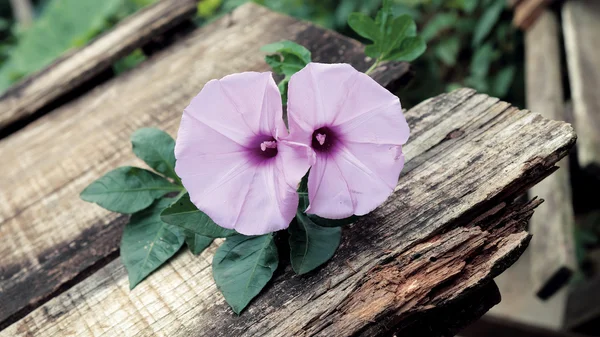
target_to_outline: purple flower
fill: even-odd
[[[368,76],[356,70],[348,64],[327,64],[311,63],[290,78],[288,94],[288,112],[290,131],[289,139],[312,147],[316,154],[316,161],[310,170],[308,181],[308,192],[310,205],[306,212],[323,217],[335,219],[367,214],[383,203],[393,191],[404,163],[402,148],[409,138],[409,127],[403,115],[399,99]]]
[[[184,111],[175,147],[176,165],[175,169],[194,204],[220,226],[235,230],[244,235],[259,235],[287,228],[296,213],[298,203],[297,186],[314,159],[314,153],[308,146],[283,140],[289,134],[282,119],[282,103],[279,91],[270,73],[247,72],[227,76],[221,79],[209,81]]]

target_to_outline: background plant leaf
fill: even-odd
[[[269,234],[261,236],[248,236],[238,235],[230,237],[218,248],[213,259],[213,275],[217,286],[235,313],[239,314],[248,304],[264,287],[270,280],[278,265],[278,254],[273,235]]]
[[[426,48],[426,44],[424,40],[420,37],[407,37],[402,40],[399,47],[391,51],[388,55],[383,58],[384,61],[387,60],[401,61],[412,62],[425,52]]]
[[[189,194],[185,193],[175,202],[163,211],[160,218],[165,222],[169,224],[198,235],[211,238],[220,238],[229,237],[237,234],[236,231],[224,228],[219,226],[211,220],[209,216],[197,209],[197,207],[191,202]]]
[[[151,205],[153,201],[170,192],[181,191],[182,187],[174,185],[162,177],[145,169],[127,166],[118,168],[109,172],[105,175],[92,183],[81,192],[80,196],[83,200],[95,203],[104,208],[114,212],[129,214],[137,212]]]
[[[395,16],[391,5],[392,1],[384,0],[382,9],[378,13],[374,21],[369,17],[361,13],[352,13],[348,19],[348,25],[359,35],[372,41],[373,43],[366,46],[365,51],[366,55],[379,61],[412,61],[421,55],[426,49],[426,44],[423,38],[417,36],[415,20],[410,15],[406,14]]]
[[[135,131],[131,138],[133,151],[137,157],[143,160],[152,168],[156,171],[166,176],[173,179],[180,184],[180,179],[175,172],[175,157],[174,153],[175,141],[170,135],[163,131],[155,128],[142,128]]]
[[[0,69],[0,92],[4,91],[13,83],[21,78],[46,66],[70,48],[83,45],[108,27],[124,5],[124,0],[54,0],[48,2],[41,15],[36,19],[31,27],[17,35],[18,39],[17,44],[8,50],[8,59]]]
[[[379,28],[375,23],[372,18],[362,13],[351,13],[348,17],[348,25],[359,35],[372,41],[376,41],[381,35]]]
[[[173,200],[169,198],[165,198],[155,202],[152,206],[143,211],[133,214],[129,223],[125,226],[121,242],[120,251],[122,261],[128,273],[130,288],[133,289],[136,285],[170,258],[182,247],[185,237],[183,231],[176,227],[167,224],[160,220],[160,212],[169,205]]]
[[[473,42],[473,46],[479,46],[489,34],[500,18],[500,16],[506,4],[506,0],[495,0],[489,7],[488,6],[479,20],[475,29],[472,44]]]

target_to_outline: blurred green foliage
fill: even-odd
[[[412,62],[417,76],[410,85],[399,93],[405,107],[409,107],[429,97],[463,86],[473,87],[479,91],[508,100],[523,107],[524,101],[522,35],[511,26],[511,14],[505,7],[505,0],[392,0],[393,17],[411,17],[417,24],[420,35],[428,47],[424,54]],[[121,19],[156,0],[41,0],[39,15],[33,26],[26,30],[15,29],[10,19],[0,19],[0,36],[5,40],[0,45],[0,91],[4,90],[16,80],[47,65],[69,48],[81,46],[112,26]],[[356,12],[365,14],[354,18],[374,17],[382,5],[382,0],[200,0],[198,7],[197,24],[202,25],[219,17],[248,1],[253,1],[276,11],[314,22],[322,26],[333,29],[372,45],[373,40],[363,34],[358,35],[348,24],[350,14]],[[146,58],[139,50],[115,64],[115,71],[119,73],[134,67]],[[370,46],[373,56],[377,50]]]
[[[394,17],[409,15],[415,20],[428,47],[424,55],[413,62],[417,77],[410,85],[399,93],[405,107],[409,107],[429,97],[464,86],[510,101],[519,106],[524,106],[523,53],[523,37],[511,24],[512,13],[505,7],[506,0],[394,0],[392,7]],[[347,23],[352,12],[362,13],[366,16],[373,16],[382,5],[382,0],[309,0],[305,1],[293,0],[253,0],[253,2],[263,5],[273,10],[314,22],[361,40],[367,44],[374,41],[363,32],[355,33]],[[202,24],[215,19],[249,0],[204,0],[199,5],[197,23]],[[359,17],[353,14],[355,20]]]
[[[15,26],[11,32],[15,40],[14,44],[2,44],[0,51],[4,54],[4,59],[0,68],[0,92],[4,91],[13,83],[25,76],[43,68],[71,48],[83,46],[95,37],[108,29],[124,18],[142,7],[151,3],[156,0],[53,0],[45,3],[41,12],[31,27],[24,29]],[[0,30],[3,24],[0,20]]]

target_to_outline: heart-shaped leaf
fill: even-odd
[[[188,230],[184,230],[185,237],[185,241],[188,247],[193,254],[198,255],[202,253],[213,241],[213,238],[202,236],[194,233]]]
[[[163,175],[171,178],[180,184],[180,179],[175,172],[175,157],[174,153],[175,141],[169,134],[161,130],[153,128],[142,128],[135,131],[131,138],[132,145],[134,154],[145,162],[152,168]]]
[[[333,257],[341,241],[341,227],[321,227],[312,222],[306,215],[299,212],[296,218],[297,221],[293,222],[288,229],[290,235],[289,238],[291,263],[294,270],[297,274],[304,274],[313,270]]]
[[[170,205],[173,200],[168,198],[164,198],[156,202],[149,208],[140,212],[133,214],[129,222],[124,229],[120,249],[121,259],[128,273],[131,290],[142,280],[172,257],[182,246],[184,242],[184,232],[178,228],[165,223],[160,218],[160,214],[162,210]]]
[[[347,219],[335,220],[326,219],[311,215],[306,215],[305,210],[308,205],[308,198],[306,194],[300,194],[300,201],[296,217],[296,221],[293,221],[288,229],[289,235],[290,254],[292,267],[297,274],[303,274],[313,270],[327,261],[333,256],[339,245],[341,240],[341,227]],[[320,226],[313,221],[315,217],[329,225],[328,227]],[[335,221],[339,222],[340,226],[332,226]]]
[[[232,236],[237,234],[236,231],[224,228],[219,226],[211,220],[209,216],[197,209],[197,207],[191,202],[189,194],[186,193],[170,206],[163,211],[160,218],[167,223],[198,235],[210,238],[222,238]]]
[[[174,185],[162,177],[147,170],[139,168],[126,166],[128,167],[121,167],[109,172],[105,175],[92,183],[81,192],[80,196],[83,200],[95,203],[108,210],[120,213],[131,214],[146,208],[151,205],[154,200],[170,192],[181,191],[182,187]]]
[[[235,313],[239,314],[254,297],[258,295],[271,278],[278,265],[278,255],[277,250],[272,233],[261,236],[248,236],[238,235],[230,237],[218,248],[213,259],[213,275],[217,286]]]

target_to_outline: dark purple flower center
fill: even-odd
[[[325,126],[318,129],[313,132],[312,138],[312,142],[311,144],[313,149],[317,152],[329,152],[333,149],[337,142],[338,138],[334,131],[329,128]]]
[[[258,159],[268,159],[272,158],[276,156],[278,152],[277,145],[277,141],[271,136],[260,136],[255,139],[250,146],[252,150],[252,154]]]

